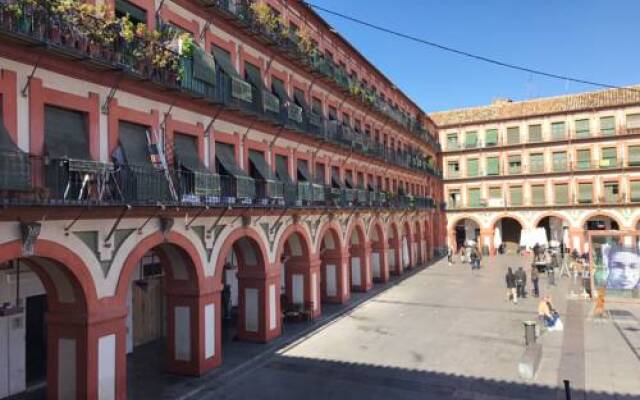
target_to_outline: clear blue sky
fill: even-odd
[[[413,0],[308,0],[315,4],[411,35],[496,59],[554,73],[617,85],[640,84],[640,0]],[[517,100],[597,89],[592,87],[509,70],[438,50],[380,32],[319,12],[334,27],[427,112],[487,104],[495,97],[506,97]]]

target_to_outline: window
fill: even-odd
[[[635,145],[637,146],[629,146],[628,151],[628,165],[631,166],[640,166],[640,145]]]
[[[617,149],[614,147],[610,147],[608,148],[604,148],[601,150],[602,154],[600,164],[600,168],[615,168],[617,165]]]
[[[519,144],[520,142],[520,134],[519,127],[508,127],[507,130],[507,144],[510,145]]]
[[[590,204],[592,203],[593,191],[593,184],[591,183],[579,183],[578,186],[578,202],[581,204]]]
[[[529,172],[532,173],[543,173],[544,171],[544,154],[542,153],[535,153],[529,155]]]
[[[531,188],[531,204],[535,206],[541,206],[545,205],[546,201],[545,190],[545,186],[543,185],[532,185]]]
[[[477,147],[477,143],[478,139],[477,136],[477,132],[473,131],[469,131],[471,132],[466,132],[465,137],[465,148],[473,148]]]
[[[551,124],[551,128],[552,138],[554,140],[561,140],[565,139],[566,135],[566,131],[565,122],[556,122]]]
[[[467,159],[467,176],[470,177],[474,177],[479,175],[479,167],[478,169],[479,164],[478,159]]]
[[[590,135],[589,119],[582,119],[580,120],[576,120],[575,123],[575,128],[576,138],[583,138],[591,136]]]
[[[482,205],[481,202],[481,193],[480,188],[471,188],[469,189],[468,190],[468,206],[471,207],[479,207]]]
[[[448,177],[451,178],[455,178],[459,177],[459,162],[457,161],[449,161],[447,165],[447,169]]]
[[[555,204],[561,205],[570,203],[569,202],[568,197],[568,184],[563,183],[561,184],[555,184],[554,187],[554,200]]]
[[[633,202],[640,202],[640,181],[631,181],[630,184],[630,200]]]
[[[451,208],[457,208],[461,206],[461,200],[460,191],[458,190],[451,190],[450,192],[449,190],[448,203],[448,207]]]
[[[325,184],[325,164],[323,163],[316,163],[315,173],[316,179],[317,182],[321,184]]]
[[[628,114],[630,115],[626,115],[626,128],[629,129],[640,129],[640,114]]]
[[[499,187],[490,187],[489,190],[489,198],[492,199],[502,199],[502,188],[498,186]]]
[[[485,146],[489,147],[498,145],[498,130],[496,129],[487,129],[485,133]]]
[[[531,125],[528,127],[529,135],[529,142],[538,142],[542,141],[542,126],[538,124],[539,125]]]
[[[576,169],[581,170],[586,170],[590,168],[591,166],[591,150],[589,149],[579,149],[581,150],[577,150],[576,165]]]
[[[458,134],[456,133],[450,133],[448,134],[447,135],[447,149],[450,150],[455,150],[459,148],[458,138]]]
[[[606,117],[601,117],[600,120],[600,131],[601,135],[611,135],[615,134],[615,117],[613,116],[608,116]]]
[[[522,204],[522,186],[511,186],[509,189],[510,206],[521,206]]]
[[[147,13],[144,9],[139,7],[128,1],[124,0],[115,0],[115,14],[116,18],[120,18],[128,15],[130,20],[134,26],[140,23],[147,25]]]
[[[604,201],[607,203],[617,203],[619,199],[619,184],[616,182],[605,182],[604,185]]]
[[[559,172],[566,171],[567,169],[567,153],[564,151],[560,152],[554,152],[552,156],[553,156],[553,172]]]
[[[521,155],[510,155],[508,159],[509,167],[509,174],[520,174],[521,172]]]
[[[312,100],[311,110],[313,114],[318,115],[322,115],[322,101],[319,99],[315,97],[313,97]]]
[[[486,160],[486,175],[499,175],[499,158],[497,157],[488,157]]]

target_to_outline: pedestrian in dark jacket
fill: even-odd
[[[513,272],[511,267],[509,267],[507,272],[505,276],[505,280],[507,288],[507,299],[511,301],[515,304],[517,304],[516,282],[516,278]]]
[[[531,276],[531,280],[533,288],[533,294],[535,297],[539,297],[539,272],[536,266],[532,264]]]
[[[526,273],[523,269],[522,267],[519,267],[515,274],[516,278],[516,282],[517,294],[519,298],[524,298],[525,296],[526,277]]]

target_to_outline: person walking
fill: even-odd
[[[450,267],[453,265],[453,251],[451,247],[449,246],[447,250],[447,255],[449,268]]]
[[[525,296],[526,278],[526,272],[524,271],[522,267],[519,267],[515,274],[516,281],[517,295],[520,298],[524,298]]]
[[[548,264],[546,269],[547,273],[548,283],[549,286],[555,286],[555,269],[559,267],[559,263],[558,259],[557,254],[554,253],[551,257],[551,262]]]
[[[471,248],[470,250],[469,248],[469,257],[471,269],[473,271],[476,267],[476,263],[478,256],[477,252],[476,252],[475,248]]]
[[[513,272],[511,267],[508,267],[508,270],[505,276],[505,280],[507,288],[507,299],[511,301],[515,304],[517,304],[516,282],[516,278]]]
[[[460,259],[460,263],[462,264],[466,263],[465,247],[461,245],[459,255]]]
[[[539,297],[539,272],[536,266],[532,264],[531,275],[531,279],[533,290],[533,294],[535,297]]]

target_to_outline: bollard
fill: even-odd
[[[523,322],[525,333],[525,346],[529,346],[535,343],[536,343],[536,327],[537,325],[535,321],[525,321]]]
[[[566,400],[571,400],[571,395],[570,384],[569,380],[563,380],[565,390],[565,394]]]

